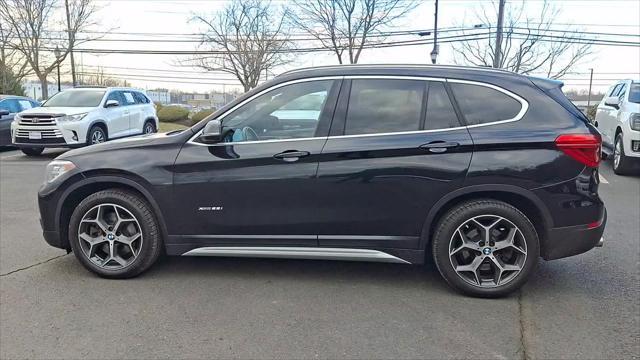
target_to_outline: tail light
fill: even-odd
[[[555,141],[556,146],[562,151],[569,156],[583,164],[589,167],[596,167],[599,165],[601,158],[601,149],[602,141],[600,135],[588,134],[565,134],[557,137]]]

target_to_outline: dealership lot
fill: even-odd
[[[504,299],[487,300],[464,297],[450,290],[432,266],[425,267],[374,263],[216,258],[166,258],[139,278],[123,281],[100,279],[83,269],[73,256],[47,245],[41,237],[35,194],[42,180],[45,164],[61,151],[48,150],[42,157],[28,158],[16,151],[0,152],[0,358],[275,358],[425,358],[631,358],[640,355],[640,178],[614,176],[609,161],[601,166],[602,181],[600,192],[609,210],[605,246],[580,256],[549,262],[541,261],[534,276],[522,291]]]

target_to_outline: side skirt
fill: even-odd
[[[200,247],[189,251],[181,255],[184,256],[207,256],[240,257],[273,258],[304,259],[332,260],[355,261],[365,261],[410,264],[410,262],[384,252],[376,250],[364,249],[332,248],[292,247]]]

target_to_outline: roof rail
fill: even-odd
[[[107,86],[95,85],[77,85],[72,88],[107,88]]]
[[[435,69],[439,68],[444,69],[453,69],[470,70],[485,71],[515,74],[517,73],[504,69],[494,68],[487,66],[472,66],[450,65],[413,64],[343,64],[341,65],[332,65],[308,67],[290,70],[278,75],[282,75],[317,69],[338,69],[350,67],[357,68],[383,68],[406,67],[430,69]]]

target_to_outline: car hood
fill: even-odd
[[[28,109],[21,112],[20,114],[56,114],[73,115],[77,114],[86,113],[95,109],[95,107],[38,107],[36,108]]]
[[[172,132],[170,133],[161,133],[142,135],[131,137],[108,141],[104,143],[89,146],[68,151],[57,157],[59,159],[71,160],[73,158],[96,155],[98,156],[102,153],[112,152],[116,150],[133,149],[138,149],[143,150],[159,146],[175,144],[181,144],[193,134],[189,128],[179,133]]]

